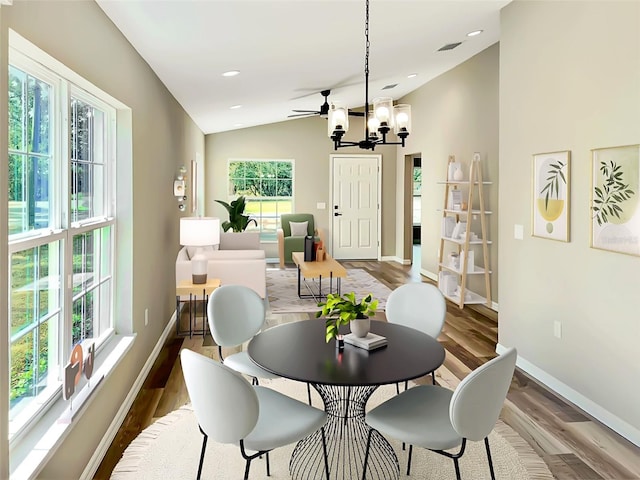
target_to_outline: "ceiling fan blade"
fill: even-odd
[[[351,117],[352,116],[364,117],[364,112],[354,111],[349,110],[348,113]]]
[[[316,110],[308,110],[294,109],[291,111],[298,113],[302,113],[317,114],[322,113]]]
[[[311,112],[307,113],[301,113],[289,115],[288,114],[287,118],[304,117],[309,117],[314,116],[318,114],[318,112]]]

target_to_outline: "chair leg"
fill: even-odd
[[[367,440],[365,455],[363,467],[362,480],[366,480],[366,472],[370,447],[371,439],[373,431],[373,429],[369,429]]]
[[[252,385],[257,386],[259,385],[259,381],[257,377],[253,377],[252,380]]]
[[[270,467],[269,456],[269,452],[266,452],[266,464],[267,476],[270,476]]]
[[[244,480],[248,480],[251,461],[252,460],[251,458],[247,458],[246,463],[244,476]]]
[[[399,384],[400,383],[396,383],[396,391],[398,395],[400,393]]]
[[[412,457],[412,452],[413,446],[411,445],[409,445],[409,449],[407,465],[407,476],[411,475],[410,474],[411,461]]]
[[[486,438],[484,440],[486,449],[488,462],[491,476],[491,480],[495,480],[495,475],[492,460],[491,454],[490,450],[488,437],[484,437]]]
[[[310,384],[308,382],[307,384],[308,402],[308,403],[310,406],[312,405],[311,394]]]
[[[458,458],[453,458],[456,475],[456,480],[461,480],[460,470],[459,466],[459,462]]]
[[[435,371],[433,371],[431,372],[432,378],[432,383],[433,385],[437,385],[435,375]]]
[[[203,435],[203,439],[199,464],[197,476],[197,480],[200,480],[202,472],[203,465],[206,448],[208,437],[202,430],[200,427],[200,431],[201,431]]]
[[[323,450],[325,464],[326,480],[330,480],[329,468],[326,441],[324,426],[321,429],[322,438]]]

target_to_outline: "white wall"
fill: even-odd
[[[500,292],[499,343],[504,346],[516,346],[519,351],[521,366],[640,445],[640,358],[637,352],[640,333],[638,273],[640,269],[640,258],[590,248],[591,149],[640,143],[640,1],[564,2],[516,1],[503,9],[501,18],[500,97],[500,161],[499,236]],[[531,237],[531,168],[532,154],[569,149],[572,155],[570,241],[566,243]],[[524,241],[514,240],[514,224],[525,225]],[[553,325],[556,320],[562,323],[562,339],[553,337]]]
[[[456,160],[464,164],[466,179],[473,152],[481,152],[484,180],[495,183],[486,188],[485,207],[494,213],[487,217],[489,238],[493,242],[489,249],[490,264],[494,274],[491,279],[493,302],[498,300],[497,264],[498,186],[498,80],[500,49],[498,44],[494,44],[455,68],[441,75],[403,98],[401,102],[411,104],[413,130],[407,141],[407,147],[398,151],[398,167],[402,172],[404,164],[404,156],[408,154],[422,154],[422,189],[421,268],[437,279],[442,213],[445,186],[436,184],[445,180],[448,155],[456,155]],[[398,257],[407,258],[406,253],[401,251],[402,243],[397,241]],[[396,229],[402,231],[402,215],[398,213]],[[396,177],[402,180],[403,175],[400,171]],[[484,286],[479,291],[484,292]]]

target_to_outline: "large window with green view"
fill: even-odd
[[[11,435],[18,433],[61,391],[62,367],[66,362],[73,346],[81,342],[95,342],[98,347],[113,331],[112,306],[114,241],[113,192],[115,109],[76,86],[65,78],[11,49],[8,85],[9,109],[8,192],[8,219],[10,267],[9,277],[10,363],[10,409]]]
[[[251,224],[247,230],[259,230],[262,242],[277,242],[277,230],[280,226],[280,216],[284,213],[291,213],[293,209],[293,160],[240,160],[234,159],[229,161],[229,195],[231,199],[242,195],[246,197],[247,203],[245,213],[256,220],[257,226]]]

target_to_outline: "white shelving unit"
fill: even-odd
[[[448,180],[438,183],[445,186],[442,214],[443,218],[439,255],[439,287],[447,298],[463,308],[465,304],[485,304],[492,307],[490,286],[489,253],[488,227],[486,216],[493,212],[485,210],[484,188],[492,183],[483,181],[479,153],[474,153],[470,166],[468,180]],[[467,283],[468,275],[484,277],[484,294],[469,290]],[[452,225],[466,222],[466,227],[463,233],[455,238],[445,228],[446,224]],[[454,196],[463,201],[459,204],[453,205],[449,204],[454,197],[451,192],[456,190],[462,192]],[[450,155],[446,169],[450,177],[451,163],[456,161],[454,157]],[[453,265],[448,256],[453,253],[458,255],[458,263]],[[472,230],[480,226],[480,236]],[[470,263],[470,256],[473,256],[473,264]],[[475,264],[481,259],[480,265]],[[455,288],[452,284],[455,280]]]

